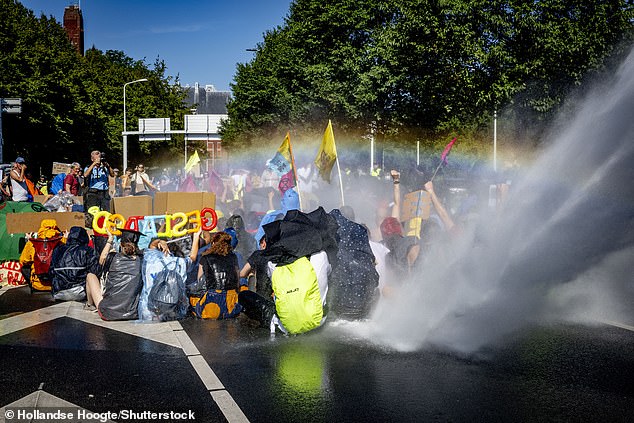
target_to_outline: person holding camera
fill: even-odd
[[[26,181],[26,177],[25,173],[27,167],[25,163],[25,159],[21,157],[17,157],[10,172],[11,182],[12,197],[13,201],[33,201],[28,197],[30,196],[28,188]]]
[[[87,191],[85,196],[84,207],[87,210],[94,206],[98,206],[103,211],[110,211],[109,178],[114,176],[113,170],[105,160],[104,154],[98,151],[92,151],[91,156],[92,164],[84,169],[85,184]]]

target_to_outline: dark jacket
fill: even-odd
[[[267,299],[271,299],[273,293],[271,280],[268,273],[268,260],[263,255],[261,250],[257,250],[252,253],[247,260],[251,267],[255,271],[256,279],[256,292],[263,297]]]
[[[336,237],[338,225],[334,218],[325,212],[323,208],[319,208],[309,213],[304,213],[297,210],[289,210],[283,219],[266,224],[262,228],[266,236],[267,246],[263,253],[264,258],[278,265],[284,265],[292,263],[299,258],[309,256],[320,251],[325,251],[328,256],[329,263],[334,266],[337,259],[337,242]]]
[[[202,256],[200,263],[202,265],[206,280],[207,286],[207,290],[234,290],[238,289],[239,279],[239,272],[237,256],[231,253],[226,256],[211,254]]]
[[[52,277],[52,291],[55,293],[71,288],[76,285],[85,285],[87,273],[97,273],[98,265],[98,259],[94,249],[88,246],[89,238],[85,228],[75,226],[71,228],[66,244],[58,246],[53,253],[50,270]]]
[[[370,246],[366,228],[345,218],[337,208],[330,212],[339,226],[337,232],[338,246],[337,261],[333,267],[329,280],[328,301],[331,311],[341,318],[353,319],[364,318],[368,316],[378,296],[378,284],[379,276],[375,266],[375,259]]]
[[[121,253],[110,253],[106,270],[107,274],[102,300],[99,305],[99,311],[103,320],[136,320],[138,316],[137,312],[140,294],[143,287],[143,282],[141,277],[143,260],[141,256],[127,256]]]
[[[386,256],[386,268],[390,275],[390,280],[395,281],[402,282],[408,277],[409,273],[408,255],[411,248],[419,242],[416,237],[410,236],[392,235],[383,239],[382,244],[386,246],[390,251]]]

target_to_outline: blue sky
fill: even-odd
[[[263,40],[263,33],[284,23],[284,19],[288,13],[291,0],[128,0],[82,0],[80,4],[84,18],[85,48],[95,47],[101,50],[120,50],[136,60],[144,59],[150,66],[158,56],[166,62],[168,75],[180,76],[181,85],[212,84],[219,90],[230,90],[229,85],[233,80],[237,63],[247,63],[255,54],[246,50],[254,47]],[[32,10],[38,16],[42,13],[53,16],[62,24],[65,6],[78,2],[67,0],[20,0],[23,5]]]

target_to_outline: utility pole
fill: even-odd
[[[494,121],[493,142],[493,164],[494,172],[497,172],[497,112],[495,109],[494,114]]]

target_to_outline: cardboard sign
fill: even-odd
[[[126,219],[132,216],[139,216],[152,215],[152,197],[145,195],[138,196],[116,197],[112,198],[110,210],[113,214],[120,214]]]
[[[7,285],[12,286],[17,286],[26,284],[24,277],[21,272],[22,265],[17,261],[7,261],[0,264],[0,286],[3,286]]]
[[[155,192],[153,214],[157,215],[170,214],[187,210],[202,210],[206,208],[210,208],[215,209],[215,194],[204,192]],[[143,213],[138,214],[143,216]],[[146,213],[148,215],[153,213]]]
[[[424,219],[429,219],[431,208],[431,199],[430,194],[423,190],[418,191],[412,192],[405,195],[403,201],[401,209],[401,220],[404,222],[417,217]]]
[[[66,174],[70,173],[71,167],[71,165],[69,164],[57,162],[53,162],[52,172],[50,172],[54,175],[56,175],[60,173],[64,173]]]
[[[7,233],[12,234],[16,233],[35,232],[40,228],[41,221],[45,219],[54,219],[60,230],[64,231],[69,229],[73,226],[85,227],[85,218],[83,213],[73,212],[30,212],[26,213],[8,213],[6,216],[6,223]]]
[[[34,195],[33,198],[33,202],[35,202],[39,203],[43,205],[51,196],[47,195]]]

